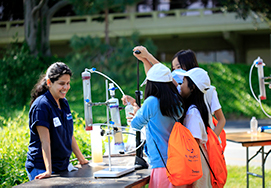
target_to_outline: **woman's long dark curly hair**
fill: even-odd
[[[57,63],[53,63],[47,70],[46,74],[42,75],[41,76],[37,83],[35,85],[31,92],[31,98],[30,107],[36,98],[45,93],[48,89],[47,83],[47,79],[51,79],[49,80],[53,83],[59,79],[62,75],[67,74],[71,76],[72,76],[72,73],[70,69],[65,63],[61,62],[55,62]]]

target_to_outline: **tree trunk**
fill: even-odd
[[[38,16],[36,13],[32,14],[32,10],[34,9],[35,5],[35,0],[24,0],[24,23],[25,35],[25,39],[26,41],[29,46],[31,53],[35,55],[37,54],[37,50],[36,48],[37,44],[36,42],[37,36],[38,20]]]
[[[39,0],[41,1],[33,0],[24,0],[24,16],[25,21],[24,25],[25,31],[25,38],[28,45],[32,54],[37,55],[40,53],[45,56],[51,56],[50,43],[49,39],[51,19],[56,12],[63,7],[69,4],[69,1],[65,0],[61,0],[59,1],[54,5],[50,8],[48,6],[48,0]]]
[[[105,10],[105,40],[106,44],[110,45],[109,44],[110,41],[109,40],[109,21],[108,17],[109,15],[109,11],[107,7]]]

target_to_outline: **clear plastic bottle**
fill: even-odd
[[[132,113],[134,112],[134,109],[132,105],[128,102],[128,104],[125,108],[126,118],[132,117],[134,116],[129,113]],[[131,123],[131,119],[127,119],[127,125],[129,125],[130,127]]]
[[[252,134],[257,134],[258,128],[258,122],[256,118],[254,117],[253,116],[250,122],[250,129]]]
[[[115,88],[113,83],[110,83],[109,85],[109,89],[111,98],[108,100],[110,104],[109,106],[110,110],[111,117],[111,121],[113,121],[116,126],[121,126],[120,114],[119,107],[119,101],[116,97],[115,99]]]
[[[112,144],[114,144],[111,152],[113,154],[119,154],[120,151],[124,151],[124,146],[122,132],[121,128],[119,128],[121,125],[120,113],[119,108],[119,101],[116,97],[115,99],[115,88],[113,83],[110,83],[109,85],[109,89],[111,98],[108,100],[110,104],[109,106],[110,110],[111,117],[111,121],[113,121],[115,126],[117,127],[117,131],[114,135]]]

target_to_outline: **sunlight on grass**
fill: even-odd
[[[225,187],[226,188],[245,188],[246,186],[246,167],[244,166],[235,166],[227,165],[228,174],[227,181]],[[262,179],[257,177],[249,176],[249,187],[253,188],[262,187]],[[271,187],[271,170],[265,170],[265,187]],[[250,172],[256,173],[260,175],[261,175],[261,168],[259,167],[250,167]]]

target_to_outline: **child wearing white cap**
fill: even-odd
[[[149,186],[150,188],[165,187],[169,188],[174,187],[169,181],[167,177],[166,170],[163,160],[166,164],[167,158],[168,141],[172,129],[175,123],[175,121],[181,118],[183,114],[182,99],[175,86],[172,82],[172,78],[170,69],[160,63],[156,63],[148,69],[147,74],[147,82],[145,90],[144,103],[140,109],[133,100],[134,112],[134,116],[131,122],[131,126],[136,129],[141,129],[146,125],[146,139],[145,152],[148,158],[148,161],[152,169],[150,181]],[[136,56],[141,60],[143,56]],[[159,152],[157,148],[157,147],[159,147]]]
[[[208,111],[210,112],[209,115],[209,123],[212,129],[213,129],[217,136],[219,136],[225,125],[226,121],[221,106],[219,102],[218,97],[215,86],[210,86],[210,88],[206,93],[204,96],[204,99],[207,106]],[[198,64],[195,54],[192,50],[181,50],[175,54],[173,58],[171,66],[172,66],[172,70],[173,82],[177,88],[180,93],[181,90],[180,85],[182,82],[182,73],[196,67],[199,67]],[[153,64],[159,63],[159,61],[153,56],[149,53],[145,47],[141,46],[138,46],[133,49],[133,51],[139,50],[141,53],[140,55],[134,54],[137,58],[143,62],[146,74]],[[216,128],[213,124],[212,117],[214,114],[218,122]]]
[[[213,129],[217,136],[219,136],[221,132],[225,125],[226,121],[220,104],[219,101],[216,89],[214,86],[210,86],[210,88],[204,96],[207,107],[210,113],[209,123],[212,129]],[[172,68],[173,73],[176,73],[173,76],[174,80],[177,76],[180,76],[180,72],[189,70],[196,67],[199,67],[195,54],[192,50],[188,49],[189,50],[181,50],[176,53],[173,57],[171,65],[171,70]],[[216,127],[214,127],[212,120],[212,115],[216,115],[215,116],[218,122]],[[180,88],[179,86],[176,88]]]
[[[207,92],[210,87],[210,80],[208,75],[206,71],[200,68],[196,67],[182,74],[184,77],[183,82],[181,85],[181,95],[184,99],[185,107],[185,111],[184,115],[181,119],[181,123],[189,129],[193,136],[196,140],[207,158],[208,158],[207,152],[206,145],[205,145],[208,139],[207,132],[207,127],[210,127],[208,119],[209,119],[209,112],[205,104],[204,100],[204,96]],[[201,161],[202,165],[203,175],[200,179],[193,183],[193,187],[200,188],[204,187],[205,188],[210,188],[212,187],[211,183],[210,172],[208,165],[201,152]]]

